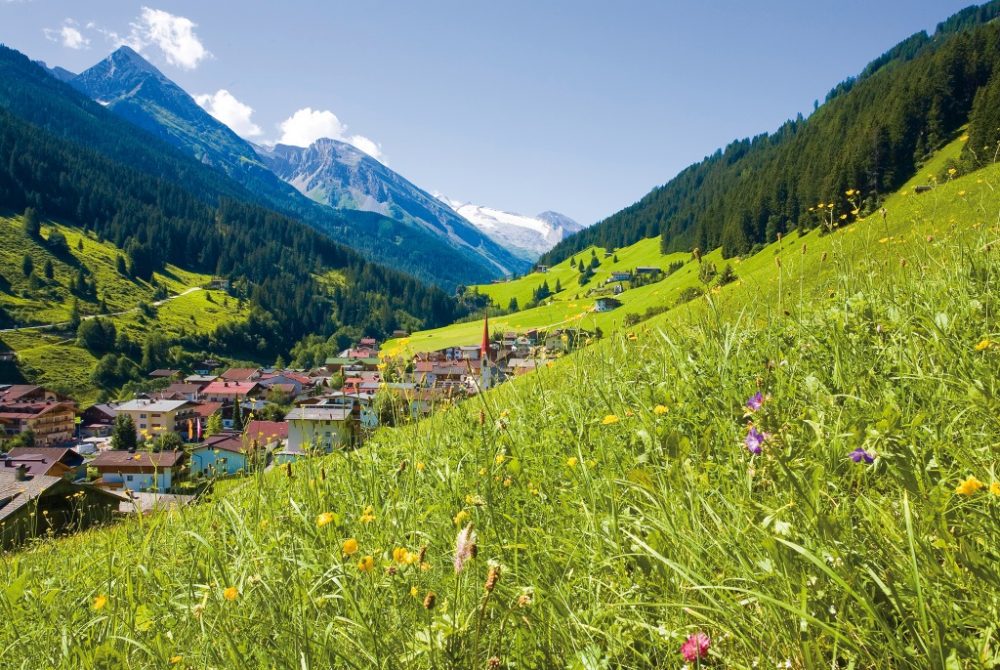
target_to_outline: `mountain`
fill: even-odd
[[[77,74],[59,66],[49,67],[44,61],[36,61],[36,63],[57,79],[63,82],[68,82],[77,77]]]
[[[192,97],[131,48],[122,46],[102,61],[71,80],[72,86],[128,121],[211,167],[226,174],[248,189],[261,203],[302,220],[334,239],[356,248],[368,257],[448,288],[461,284],[488,280],[519,269],[518,261],[472,228],[454,233],[445,226],[423,225],[407,217],[390,218],[373,211],[346,209],[339,210],[308,198],[274,174],[252,145],[202,109]]]
[[[742,255],[792,229],[817,227],[828,214],[832,203],[837,220],[850,221],[880,208],[882,199],[912,176],[932,151],[952,138],[971,117],[977,92],[1000,73],[1000,1],[964,10],[940,24],[932,36],[922,32],[907,38],[868,65],[860,74],[837,85],[813,114],[789,120],[775,132],[733,142],[688,168],[632,205],[555,246],[542,260],[552,265],[593,244],[607,248],[622,247],[648,237],[661,236],[663,251],[722,248],[726,256]],[[827,206],[821,217],[815,209],[819,202]]]
[[[446,196],[438,194],[439,199],[493,240],[521,258],[533,263],[543,254],[569,235],[581,231],[585,227],[568,217],[557,212],[549,211],[543,212],[533,217],[508,212],[484,206],[452,200]]]
[[[260,205],[245,187],[129,123],[52,76],[18,52],[0,46],[0,210],[4,215],[34,210],[42,220],[54,220],[100,241],[110,241],[122,256],[117,271],[130,282],[149,283],[170,264],[190,272],[229,278],[234,297],[247,306],[248,319],[214,333],[207,343],[190,339],[178,345],[202,344],[255,357],[286,353],[304,335],[350,340],[360,332],[385,335],[398,327],[413,328],[415,321],[445,323],[465,314],[461,305],[438,288],[428,286],[406,274],[380,266],[295,219]],[[79,275],[69,287],[36,282],[33,296],[11,295],[8,280],[0,280],[0,301],[20,311],[25,297],[67,305],[71,294],[79,299],[82,313],[102,312],[103,292],[119,290],[78,263]],[[53,247],[68,266],[75,262],[65,248]],[[8,250],[13,240],[0,236],[0,248]],[[111,306],[118,298],[109,294],[106,301]],[[60,305],[52,304],[50,314],[56,314]]]
[[[258,153],[272,172],[303,194],[320,203],[342,210],[357,210],[377,213],[410,226],[414,226],[447,240],[456,246],[475,251],[489,261],[503,274],[515,274],[527,268],[524,262],[438,200],[380,162],[351,145],[334,139],[320,139],[307,148],[279,144],[272,147],[256,147]]]

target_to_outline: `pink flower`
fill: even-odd
[[[464,567],[466,561],[474,557],[476,549],[476,536],[471,523],[463,528],[459,533],[456,539],[456,543],[454,561],[454,566],[456,574],[461,572]]]
[[[680,651],[684,659],[689,662],[693,662],[707,657],[711,641],[708,635],[702,632],[698,632],[689,636],[687,640],[680,646]]]

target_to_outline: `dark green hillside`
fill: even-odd
[[[967,9],[942,23],[933,37],[918,32],[869,65],[859,77],[847,80],[831,91],[828,101],[806,120],[800,116],[783,124],[776,132],[736,141],[680,174],[633,205],[557,245],[541,261],[552,265],[591,245],[612,248],[626,246],[646,237],[661,236],[664,251],[722,247],[726,256],[745,254],[756,244],[774,240],[778,234],[797,227],[812,228],[822,220],[811,208],[824,202],[826,214],[850,220],[878,208],[882,198],[914,175],[921,161],[968,121],[977,91],[987,83],[1000,64],[1000,26],[991,21],[1000,13],[1000,1],[979,7]],[[844,193],[855,188],[861,192],[851,199]]]

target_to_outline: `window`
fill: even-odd
[[[126,478],[126,480],[130,482],[133,481],[133,475],[127,475]]]
[[[140,413],[140,419],[145,419],[147,418],[147,414],[145,413]]]

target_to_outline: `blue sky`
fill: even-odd
[[[970,2],[966,0],[710,1],[613,2],[524,0],[338,1],[237,2],[228,0],[135,3],[121,0],[0,0],[0,41],[33,57],[77,72],[87,68],[124,41],[136,47],[171,78],[251,140],[306,143],[318,135],[335,135],[369,151],[418,185],[454,198],[527,214],[553,208],[589,225],[625,206],[730,140],[772,130],[798,112],[808,113],[832,86],[908,35],[933,25]]]

